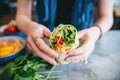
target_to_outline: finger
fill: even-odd
[[[76,62],[80,62],[80,55],[76,56],[68,56],[66,59],[67,62],[75,63]]]
[[[87,50],[89,51],[86,51],[86,53],[82,55],[79,56],[84,56],[82,58],[82,62],[84,62],[84,60],[88,60],[87,59],[91,53],[92,53],[94,49],[94,45],[92,46]]]
[[[45,54],[37,48],[37,47],[34,43],[30,37],[29,42],[29,43],[32,47],[33,52],[37,53],[35,54],[42,58],[46,61],[53,65],[57,65],[57,62],[53,59],[49,57],[49,56]]]
[[[87,59],[88,57],[92,52],[94,48],[94,46],[91,47],[84,53],[80,55],[76,55],[68,56],[66,59],[66,61],[74,63],[72,62],[75,62],[80,61],[84,63],[87,63]]]
[[[45,29],[44,32],[44,36],[48,38],[50,37],[51,33],[49,30],[50,29]]]
[[[68,56],[66,59],[67,62],[73,62],[71,63],[75,62],[79,62],[82,61],[82,63],[85,59],[85,55],[71,55],[73,56]]]
[[[89,51],[86,51],[83,55],[79,55],[81,56],[81,62],[85,63],[86,65],[88,62],[88,60],[87,60],[89,56],[93,51],[94,49],[94,45],[92,46],[87,50]]]
[[[72,63],[77,63],[81,61],[79,60],[75,60],[73,61],[69,61],[71,62],[67,61],[67,62]]]
[[[27,37],[27,45],[29,49],[33,52],[34,49],[33,48],[31,42],[31,40],[32,42],[31,37]],[[36,55],[37,57],[37,55],[34,51],[34,55]]]
[[[49,47],[48,47],[44,41],[43,41],[40,37],[37,42],[36,43],[36,44],[39,48],[41,50],[46,53],[46,54],[50,56],[58,58],[56,57],[58,57],[58,53],[57,53]]]
[[[89,56],[82,55],[79,55],[75,56],[70,56],[66,58],[66,61],[72,63],[80,62],[87,63],[87,57]],[[85,52],[84,54],[86,54]]]
[[[55,66],[57,65],[57,62],[53,59],[49,57],[49,56],[38,50],[33,49],[35,50],[33,51],[40,57],[49,63]]]

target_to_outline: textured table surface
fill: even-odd
[[[106,33],[96,44],[95,50],[94,50],[92,54],[88,59],[89,63],[87,64],[78,63],[65,65],[58,66],[56,69],[58,68],[62,70],[64,72],[60,73],[65,76],[66,77],[64,77],[58,80],[120,80],[120,31],[110,31]]]

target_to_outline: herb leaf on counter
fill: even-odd
[[[6,65],[4,70],[0,75],[0,79],[3,80],[49,80],[53,79],[51,80],[58,78],[62,77],[60,76],[53,76],[53,75],[51,76],[52,73],[56,73],[61,71],[55,71],[54,67],[50,64],[42,59],[34,55],[32,54],[34,53],[25,53],[27,54],[23,54],[14,59],[14,60]]]
[[[0,73],[0,79],[2,80],[10,80],[14,74],[15,68],[14,70],[15,64],[12,62],[7,65],[2,73],[1,75]],[[6,78],[7,78],[8,79],[6,79]]]

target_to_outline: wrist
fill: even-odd
[[[96,41],[99,40],[100,36],[101,36],[101,32],[100,32],[99,28],[98,28],[94,26],[93,26],[89,29],[91,29],[92,33],[94,36],[94,38]]]
[[[98,30],[99,34],[99,38],[97,39],[100,39],[103,34],[102,28],[98,25],[93,25],[93,27],[94,27]]]

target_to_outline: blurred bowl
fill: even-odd
[[[0,65],[4,64],[8,62],[16,57],[25,51],[26,47],[26,40],[24,38],[17,36],[3,36],[5,37],[0,37],[0,42],[5,41],[15,41],[17,39],[21,40],[20,41],[23,45],[22,49],[21,49],[18,51],[9,55],[4,57],[0,57]]]

